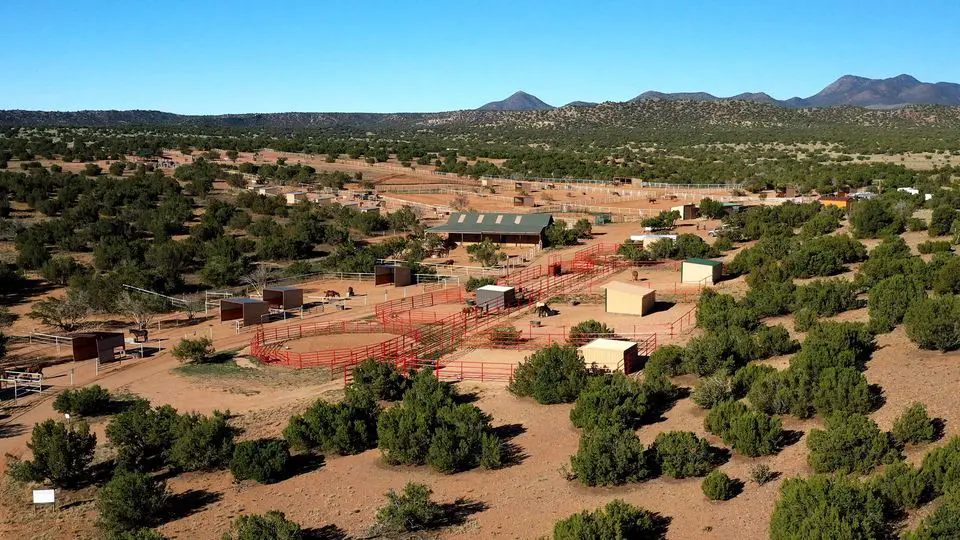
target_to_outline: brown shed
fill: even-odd
[[[234,320],[242,320],[245,326],[256,325],[263,322],[263,317],[269,313],[269,305],[267,301],[248,298],[227,298],[220,301],[220,321],[223,322]]]
[[[534,197],[530,195],[515,195],[513,198],[513,207],[535,207]]]
[[[89,332],[72,336],[72,353],[74,361],[80,361],[98,358],[100,362],[107,362],[117,360],[117,354],[116,349],[120,348],[121,352],[125,352],[125,343],[123,333],[119,332]]]
[[[292,287],[267,287],[263,289],[263,300],[267,302],[270,308],[277,309],[295,309],[303,306],[303,289]]]
[[[397,287],[407,286],[413,284],[413,276],[411,268],[405,266],[392,264],[390,265],[376,265],[374,269],[374,275],[375,285],[389,284],[393,284]]]

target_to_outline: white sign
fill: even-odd
[[[50,504],[55,503],[55,489],[44,489],[42,490],[33,490],[33,504]]]

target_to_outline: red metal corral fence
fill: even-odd
[[[389,316],[398,313],[405,312],[426,307],[430,307],[441,304],[455,303],[464,301],[464,290],[459,287],[455,287],[421,294],[404,298],[397,299],[382,303],[375,306],[375,313],[378,319],[383,320]]]

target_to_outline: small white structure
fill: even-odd
[[[673,234],[641,234],[637,235],[630,235],[629,239],[634,242],[640,242],[644,244],[644,247],[663,239],[669,239],[675,241],[679,235]]]
[[[515,291],[514,287],[493,285],[487,285],[476,289],[476,306],[487,309],[491,308],[498,309],[512,307],[516,302]]]
[[[896,189],[898,190],[896,191],[907,193],[911,195],[917,195],[920,193],[918,189],[911,187],[901,187]]]
[[[693,283],[707,285],[712,285],[720,281],[722,274],[722,262],[697,258],[691,258],[683,261],[681,267],[681,283]]]
[[[630,283],[620,282],[611,282],[603,287],[605,291],[605,313],[622,314],[643,316],[651,312],[655,306],[655,290]]]
[[[307,200],[307,193],[300,191],[296,191],[294,192],[290,192],[285,194],[287,205],[294,205],[302,201]]]
[[[613,372],[633,373],[637,367],[638,346],[636,342],[602,338],[598,338],[579,348],[581,354],[587,366],[594,366]]]

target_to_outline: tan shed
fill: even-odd
[[[655,290],[638,285],[622,282],[612,282],[604,286],[605,292],[605,313],[636,315],[642,316],[651,312],[654,308],[656,300]]]
[[[722,262],[697,258],[691,258],[683,261],[681,267],[681,283],[693,283],[707,285],[712,285],[720,281],[722,274]]]
[[[680,220],[686,220],[695,219],[699,215],[698,209],[695,204],[690,203],[686,204],[680,205],[671,208],[671,211],[677,211],[680,215]]]
[[[588,367],[595,367],[605,369],[611,372],[631,373],[639,368],[638,359],[638,349],[637,342],[599,338],[579,348],[585,363]]]

